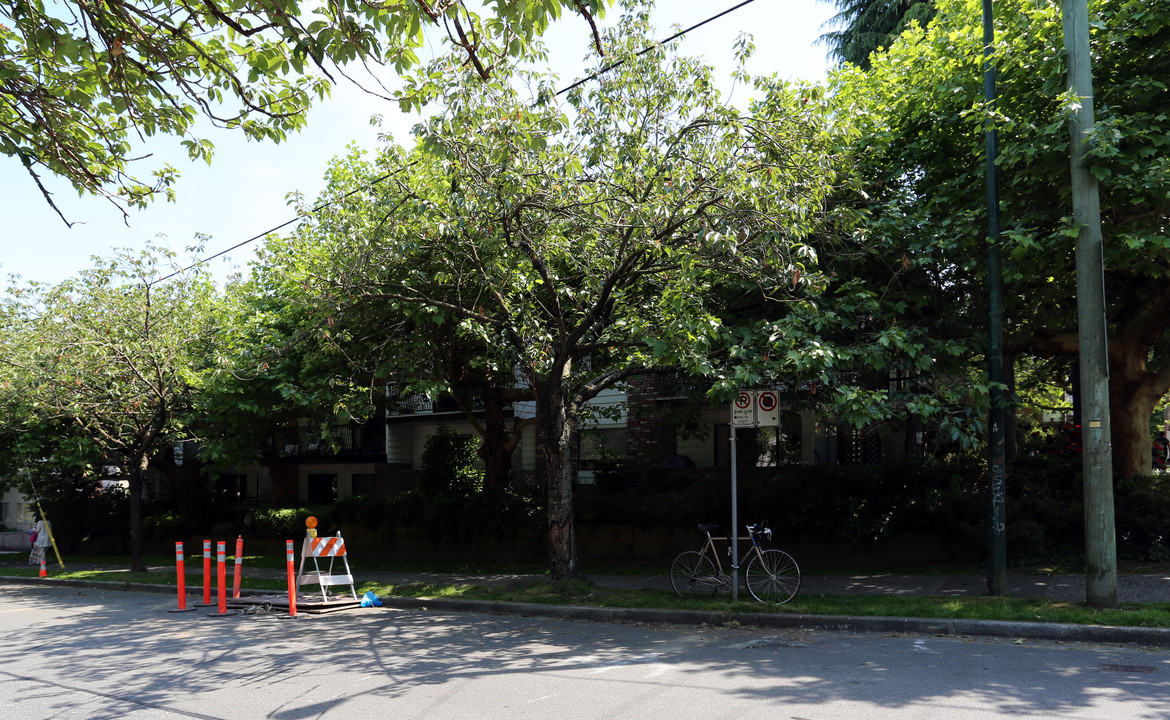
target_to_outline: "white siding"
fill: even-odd
[[[387,426],[387,461],[392,464],[399,464],[412,463],[414,455],[414,442],[415,430],[413,424],[395,424]]]

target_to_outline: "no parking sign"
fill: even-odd
[[[755,427],[755,399],[753,391],[739,391],[732,404],[731,419],[731,423],[733,427]]]
[[[731,423],[733,427],[774,427],[779,425],[779,392],[770,388],[763,390],[745,390],[739,391],[732,404],[731,413]]]
[[[779,400],[777,390],[764,390],[756,391],[755,395],[756,411],[756,422],[759,427],[773,427],[779,425]]]

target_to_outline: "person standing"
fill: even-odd
[[[46,550],[51,544],[50,531],[47,521],[37,515],[37,521],[35,527],[35,537],[31,551],[29,561],[30,565],[39,566],[42,562],[46,560]]]

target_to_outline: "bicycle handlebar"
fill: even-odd
[[[771,540],[772,536],[772,531],[767,525],[766,520],[759,523],[745,525],[749,535],[763,535],[766,539]],[[710,535],[711,531],[718,529],[720,525],[710,524],[700,524],[698,527],[700,531]]]

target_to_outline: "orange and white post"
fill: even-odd
[[[294,618],[297,614],[296,603],[297,587],[294,572],[294,544],[293,540],[286,540],[287,577],[289,604],[289,616]]]
[[[203,594],[202,605],[206,607],[211,605],[210,585],[211,579],[211,542],[208,538],[203,541]]]
[[[186,592],[184,550],[183,542],[176,542],[176,564],[177,580],[178,602],[178,609],[169,611],[170,612],[187,612],[195,608],[187,608],[186,599]]]
[[[240,596],[243,552],[243,541],[242,536],[238,536],[236,544],[235,557],[233,572],[233,585],[232,598],[237,600]]]
[[[223,541],[217,541],[217,569],[218,591],[218,612],[210,615],[215,616],[225,616],[234,615],[237,613],[228,613],[226,609],[226,543]]]

